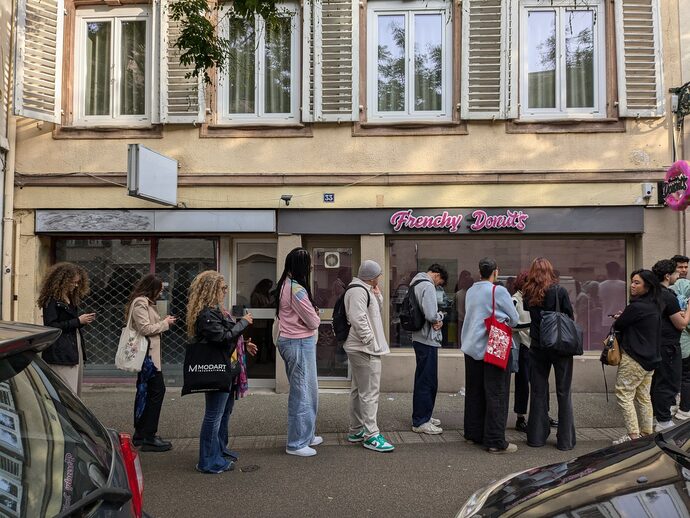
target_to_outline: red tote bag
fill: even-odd
[[[484,320],[488,333],[488,341],[486,351],[484,357],[484,362],[494,365],[504,370],[507,368],[509,358],[512,345],[512,331],[511,327],[504,323],[497,320],[495,314],[495,293],[496,287],[494,284],[492,292],[492,315]]]

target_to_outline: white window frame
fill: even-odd
[[[73,124],[80,126],[150,126],[152,108],[157,102],[153,81],[154,75],[153,23],[150,6],[126,7],[106,7],[80,8],[76,10],[75,23],[75,45],[74,56],[75,62],[74,73]],[[120,107],[119,89],[121,82],[120,66],[121,32],[122,21],[146,21],[146,54],[145,113],[141,115],[119,115]],[[110,115],[87,116],[85,112],[86,68],[86,25],[93,22],[112,22],[111,43],[111,62]]]
[[[603,0],[587,0],[587,2],[570,0],[522,0],[520,6],[520,113],[519,118],[523,120],[534,119],[538,120],[551,119],[590,119],[605,118],[607,114],[606,75],[606,57],[605,8]],[[594,11],[595,29],[593,33],[595,61],[593,73],[594,81],[594,108],[566,108],[567,97],[565,75],[565,38],[564,13],[571,10],[576,11]],[[529,11],[554,11],[556,15],[556,35],[558,48],[556,54],[556,108],[529,109],[528,74],[528,51],[527,40]]]
[[[368,8],[367,19],[367,89],[368,117],[369,121],[406,121],[427,122],[450,121],[452,117],[453,81],[453,51],[452,38],[453,34],[452,3],[442,0],[430,0],[423,2],[373,0],[367,3]],[[443,66],[442,75],[442,84],[443,108],[439,111],[414,111],[414,76],[413,43],[415,39],[413,18],[415,14],[441,14],[444,21],[444,33],[442,39]],[[406,70],[405,99],[406,110],[401,112],[378,111],[378,15],[401,15],[405,17],[406,31],[405,59],[407,63]]]
[[[255,58],[255,83],[254,87],[255,103],[255,113],[230,113],[229,92],[229,85],[225,74],[220,75],[218,82],[218,106],[217,123],[227,125],[292,125],[299,122],[300,104],[301,95],[300,90],[300,79],[301,37],[299,11],[298,6],[294,4],[278,4],[277,6],[282,13],[289,14],[291,19],[291,81],[290,104],[291,108],[289,113],[265,113],[265,80],[263,72],[265,65],[265,22],[261,16],[255,16],[255,35],[256,39]],[[220,29],[223,38],[229,38],[229,20],[226,15]],[[224,8],[220,11],[221,16],[228,11]]]

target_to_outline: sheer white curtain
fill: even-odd
[[[292,43],[291,32],[291,18],[283,17],[265,27],[265,98],[265,113],[291,113],[291,92],[292,88],[291,79],[292,75],[291,66]]]
[[[255,26],[243,20],[231,19],[230,24],[229,39],[232,46],[229,59],[228,70],[229,112],[239,114],[255,113],[255,53],[256,49]]]
[[[112,24],[108,22],[86,22],[86,74],[85,97],[85,115],[89,116],[104,115],[110,115],[111,46]]]
[[[146,106],[146,21],[122,21],[121,26],[121,48],[120,67],[121,71],[120,96],[120,115],[138,115],[145,114]]]
[[[587,10],[583,11],[567,11],[564,19],[566,35],[566,93],[567,97],[566,104],[567,108],[579,108],[594,107],[594,17],[592,11]]]
[[[415,86],[415,102],[414,111],[442,111],[442,74],[444,57],[442,44],[443,32],[443,15],[439,14],[414,14],[414,21],[415,34],[414,53],[415,72],[414,76]]]

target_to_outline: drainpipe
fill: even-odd
[[[9,146],[6,163],[2,196],[2,253],[1,312],[2,320],[12,320],[15,316],[12,311],[13,285],[13,274],[14,222],[13,215],[14,193],[14,179],[16,152],[16,138],[17,120],[12,112],[13,108],[12,101],[13,81],[15,14],[16,2],[12,2],[10,42],[10,71],[7,82],[8,99],[7,104],[7,131]]]

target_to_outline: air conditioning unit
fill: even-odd
[[[340,252],[326,252],[324,255],[324,264],[325,268],[332,269],[340,268]]]

